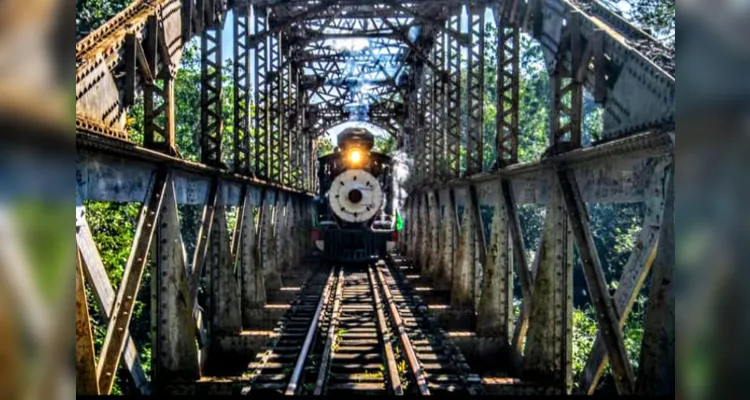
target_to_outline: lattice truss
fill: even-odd
[[[265,251],[286,249],[283,241],[310,210],[291,195],[315,190],[314,139],[333,126],[346,121],[368,121],[389,131],[415,162],[411,176],[417,184],[406,205],[408,254],[428,266],[438,264],[443,271],[464,271],[452,278],[436,274],[436,281],[452,283],[456,305],[471,307],[476,261],[495,266],[496,276],[508,276],[512,258],[523,288],[524,308],[516,323],[511,324],[508,311],[483,320],[504,325],[486,327],[518,348],[527,335],[526,369],[549,377],[560,390],[571,388],[569,333],[564,322],[570,315],[568,274],[572,269],[572,243],[578,246],[601,332],[580,387],[593,391],[608,356],[619,393],[633,393],[634,375],[625,352],[620,328],[649,264],[674,266],[667,247],[674,235],[669,216],[674,194],[671,178],[663,179],[674,160],[651,160],[674,151],[674,65],[645,53],[662,45],[598,3],[587,0],[413,0],[406,2],[394,0],[138,0],[76,45],[76,131],[79,144],[93,154],[82,156],[76,178],[85,198],[144,202],[123,287],[101,304],[113,315],[96,375],[103,392],[109,392],[122,354],[135,383],[141,381],[135,349],[125,334],[153,236],[171,239],[158,241],[162,271],[183,276],[185,270],[179,243],[177,203],[204,206],[200,238],[193,260],[205,259],[207,237],[224,247],[210,257],[217,266],[240,250],[248,267],[274,258]],[[641,245],[631,264],[634,279],[624,279],[613,301],[603,281],[600,262],[593,249],[586,203],[651,201]],[[523,127],[519,126],[520,34],[528,34],[540,42],[551,81],[548,161],[516,167]],[[200,163],[186,163],[176,145],[174,87],[184,44],[199,36],[201,44],[200,122],[197,133]],[[516,209],[521,204],[546,204],[548,211],[537,266],[527,265]],[[582,150],[582,97],[586,89],[604,109],[604,143]],[[494,132],[485,132],[486,62],[490,39],[497,45],[496,118]],[[213,211],[221,203],[241,206],[240,227],[255,227],[249,207],[260,207],[258,228],[241,231],[249,246],[229,245],[223,210]],[[193,354],[195,338],[176,328],[191,325],[192,307],[176,301],[159,307],[186,320],[163,328]],[[185,372],[191,380],[198,367],[179,365],[176,347],[162,338],[159,370],[164,373]],[[137,142],[126,132],[126,118],[138,95],[144,96],[143,142]],[[493,246],[487,246],[478,206],[495,204]],[[191,277],[164,275],[162,291],[175,300],[184,295],[168,283],[177,278],[192,293],[197,271]],[[231,110],[225,110],[223,64],[229,53],[233,53]],[[100,266],[90,237],[77,239],[85,266]],[[228,268],[217,277],[214,307],[229,304],[221,276],[234,277],[235,272]],[[230,19],[234,35],[231,49],[222,48]],[[235,115],[231,138],[223,121],[227,111]],[[485,36],[488,19],[493,19],[499,35]],[[654,358],[640,367],[658,365],[658,352],[644,352]],[[428,184],[466,175],[471,177],[448,184]],[[658,261],[644,261],[660,245]],[[102,279],[100,293],[113,292]],[[123,156],[107,163],[105,153]],[[610,156],[629,156],[615,163]],[[249,188],[265,188],[256,195]]]
[[[549,141],[553,154],[581,147],[583,89],[588,89],[605,109],[605,139],[673,126],[674,96],[673,68],[633,50],[662,45],[595,2],[542,1],[394,0],[333,1],[329,0],[189,1],[160,0],[152,2],[138,1],[77,45],[77,129],[127,139],[124,129],[126,112],[142,89],[145,99],[144,147],[175,155],[173,85],[183,43],[195,36],[201,36],[202,66],[200,144],[202,163],[297,188],[314,188],[313,140],[332,126],[348,121],[368,121],[390,132],[413,157],[416,181],[432,181],[484,172],[518,162],[519,128],[519,34],[526,32],[541,41],[552,83]],[[497,41],[497,115],[494,129],[485,129],[485,62],[488,40]],[[234,115],[233,138],[224,139],[221,68],[230,51],[233,56]],[[221,34],[232,19],[233,49],[222,49]],[[492,19],[499,34],[488,38],[485,28]],[[232,150],[222,156],[228,143]]]

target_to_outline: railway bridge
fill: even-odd
[[[183,0],[137,0],[76,44],[77,243],[76,352],[77,394],[110,394],[119,375],[139,394],[327,394],[356,391],[390,394],[593,394],[607,367],[619,394],[675,394],[674,195],[675,73],[669,49],[595,0]],[[378,263],[358,268],[321,263],[311,240],[315,217],[317,137],[348,121],[367,121],[392,135],[405,162],[402,205],[405,226],[394,254]],[[596,246],[589,211],[592,204],[644,203],[642,226],[616,289],[608,286]],[[519,162],[526,131],[520,120],[522,38],[530,38],[540,45],[549,79],[547,150],[533,162]],[[97,247],[86,205],[91,201],[141,204],[132,243],[119,286],[112,285]],[[186,43],[200,37],[200,117],[189,145],[199,149],[199,160],[184,158],[176,130],[175,89]],[[580,377],[573,377],[573,349],[577,346],[573,324],[574,275],[583,276],[598,330]],[[626,351],[623,326],[643,285],[650,287],[637,367]],[[150,365],[146,368],[142,343],[135,342],[130,327],[140,292],[150,299]],[[526,243],[518,209],[529,204],[544,210],[537,247]],[[591,96],[604,115],[602,132],[594,141],[584,135],[584,96]],[[95,353],[90,320],[94,304],[108,322],[104,342]],[[138,133],[128,129],[128,114],[141,101],[144,121]],[[344,48],[331,43],[343,40],[366,40],[361,48]],[[231,80],[224,79],[225,57],[233,56]],[[489,56],[494,60],[496,81],[487,80]],[[196,218],[186,218],[185,206],[198,210]]]

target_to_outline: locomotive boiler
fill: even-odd
[[[385,257],[396,245],[401,223],[396,200],[394,196],[393,159],[386,154],[374,150],[374,135],[365,128],[350,128],[341,132],[337,138],[337,145],[332,153],[318,158],[318,172],[319,190],[314,234],[313,241],[325,260],[341,263],[365,263]]]

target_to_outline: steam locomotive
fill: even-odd
[[[319,192],[317,198],[317,209],[313,239],[324,260],[340,263],[366,263],[383,258],[395,248],[402,223],[398,209],[393,171],[393,159],[386,154],[373,150],[375,143],[373,134],[364,128],[350,128],[341,132],[337,138],[337,145],[332,153],[318,158],[318,170]]]

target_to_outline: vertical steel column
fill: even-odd
[[[289,96],[292,103],[290,110],[290,120],[291,128],[289,152],[290,160],[290,175],[291,185],[296,188],[302,188],[302,157],[304,149],[301,136],[301,130],[302,124],[300,108],[303,100],[300,88],[300,71],[297,63],[292,63],[290,70],[290,92]]]
[[[409,90],[407,96],[407,103],[408,111],[405,132],[405,145],[407,154],[414,154],[414,166],[412,175],[417,183],[421,178],[422,161],[420,141],[418,137],[418,118],[420,110],[419,97],[419,75],[422,71],[416,67],[410,73],[410,81]]]
[[[509,12],[508,3],[505,2],[493,9],[498,30],[497,41],[497,105],[496,128],[496,169],[518,162],[518,150],[520,133],[519,124],[520,58],[520,29],[512,19],[516,17]]]
[[[446,81],[447,75],[445,71],[445,33],[439,31],[436,35],[436,41],[433,56],[433,63],[439,67],[440,73],[434,77],[434,114],[433,153],[433,174],[443,178],[442,172],[444,165],[447,161],[446,146],[447,109],[446,92]]]
[[[234,151],[234,171],[245,174],[250,173],[250,89],[251,85],[250,78],[250,49],[249,45],[250,25],[250,6],[245,4],[236,6],[234,10],[234,133],[233,141]]]
[[[270,157],[269,161],[270,165],[270,174],[269,179],[274,182],[281,182],[282,161],[281,157],[282,153],[281,145],[282,127],[282,86],[283,74],[280,69],[281,65],[281,56],[280,49],[282,36],[281,33],[271,36],[269,47],[269,68],[267,85],[269,86],[269,143]]]
[[[457,178],[460,174],[461,168],[461,158],[460,154],[461,150],[461,44],[454,38],[449,36],[447,45],[448,49],[448,70],[450,79],[447,96],[448,108],[448,158],[452,171],[452,175]],[[461,27],[459,8],[458,14],[450,17],[448,24],[448,28],[459,32]]]
[[[172,155],[176,154],[175,149],[174,95],[174,81],[170,67],[170,60],[161,60],[161,69],[159,63],[159,42],[164,39],[160,37],[162,33],[156,15],[148,17],[147,26],[147,34],[143,51],[147,61],[148,68],[154,79],[145,83],[144,88],[144,147],[151,149],[168,153]],[[133,41],[132,50],[136,52],[136,45]],[[137,40],[133,35],[129,40]]]
[[[256,123],[255,142],[255,174],[259,177],[266,179],[270,178],[269,155],[269,148],[268,144],[269,132],[268,110],[269,108],[268,77],[268,37],[255,41],[255,88],[256,114],[255,119]],[[264,8],[254,7],[254,23],[255,27],[254,31],[256,35],[263,33],[267,30],[267,12]]]
[[[435,162],[434,157],[435,118],[434,84],[435,74],[429,67],[425,71],[425,79],[422,93],[423,97],[422,101],[424,120],[423,129],[424,155],[424,175],[426,179],[431,180],[434,176],[434,166]]]
[[[562,143],[566,143],[567,150],[581,147],[582,125],[583,82],[578,81],[575,71],[577,71],[582,61],[583,51],[580,32],[580,13],[571,11],[565,29],[567,33],[563,33],[563,37],[569,38],[562,42],[554,72],[550,78],[550,83],[553,91],[552,104],[550,115],[550,147]]]
[[[289,49],[282,49],[280,62],[283,62],[281,85],[280,106],[282,111],[281,114],[281,150],[280,165],[281,181],[284,185],[291,186],[292,161],[291,154],[291,142],[294,126],[292,119],[292,113],[294,109],[295,98],[292,89],[292,69],[289,62],[290,55]]]
[[[202,32],[201,48],[202,52],[201,63],[202,68],[201,73],[201,162],[208,165],[219,167],[221,163],[221,147],[223,127],[222,112],[222,34],[223,23],[217,15],[214,20],[207,21],[207,28]]]
[[[467,102],[467,117],[466,157],[466,174],[470,175],[482,172],[483,168],[483,151],[484,121],[483,117],[484,89],[484,58],[485,36],[485,5],[477,5],[466,1],[471,39],[471,44],[468,49],[467,72],[467,86],[466,90]]]

